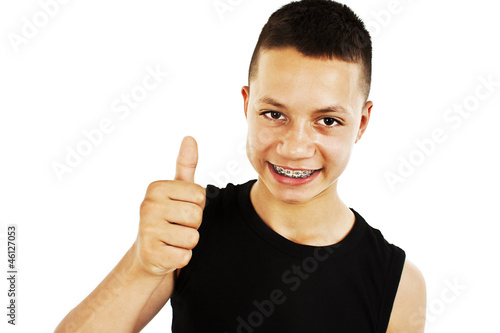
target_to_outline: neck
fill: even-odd
[[[291,204],[278,200],[268,189],[260,179],[253,186],[250,195],[251,201],[257,213],[266,224],[276,232],[286,238],[296,243],[315,246],[324,246],[334,244],[340,241],[348,234],[354,223],[354,216],[352,212],[340,199],[337,192],[337,182],[307,202],[296,204]]]

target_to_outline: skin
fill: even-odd
[[[322,60],[306,57],[291,48],[276,50],[267,50],[260,55],[258,75],[251,81],[251,88],[243,86],[244,109],[248,124],[247,155],[259,176],[251,192],[251,200],[258,214],[277,232],[299,243],[318,246],[332,244],[344,237],[354,224],[354,215],[340,199],[337,192],[337,182],[348,163],[354,145],[362,136],[368,124],[373,102],[365,102],[359,88],[360,67],[356,64],[333,60]],[[269,163],[290,169],[317,170],[314,181],[298,186],[281,183],[275,180]]]
[[[368,125],[373,103],[365,100],[361,83],[361,69],[359,64],[340,61],[306,57],[293,48],[266,50],[260,54],[258,74],[250,83],[251,89],[247,86],[242,88],[245,115],[248,122],[247,152],[249,159],[259,176],[251,191],[251,200],[258,214],[275,231],[288,239],[301,244],[319,246],[333,244],[344,238],[354,225],[354,215],[340,199],[337,190],[338,179],[347,166],[354,144],[360,140]],[[424,331],[425,321],[426,290],[423,276],[415,265],[406,259],[387,331],[391,333],[419,333]],[[269,163],[291,169],[318,170],[313,181],[302,185],[283,184],[274,177]]]
[[[193,181],[198,158],[197,142],[191,137],[186,137],[182,142],[176,164],[176,174],[173,180],[156,181],[150,184],[140,208],[140,216],[139,231],[135,242],[117,265],[90,295],[67,315],[54,332],[138,332],[153,318],[169,299],[174,287],[175,279],[179,269],[187,265],[191,258],[192,250],[198,242],[199,235],[197,230],[201,223],[206,197],[205,189]]]
[[[366,101],[361,89],[359,65],[335,60],[308,58],[291,48],[263,52],[260,57],[258,74],[242,90],[245,115],[248,121],[248,157],[259,176],[250,193],[251,200],[257,212],[268,225],[281,235],[297,243],[318,246],[333,244],[344,238],[354,225],[354,215],[340,199],[337,192],[337,183],[349,160],[354,145],[362,136],[368,124],[373,104]],[[198,158],[197,143],[192,137],[185,137],[182,143],[177,160],[176,177],[172,180],[158,181],[150,184],[140,210],[139,232],[136,241],[118,264],[93,292],[64,318],[54,332],[139,332],[160,310],[170,298],[180,269],[188,263],[199,236],[197,231],[205,204],[205,189],[193,181]],[[425,322],[425,285],[422,275],[414,265],[406,260],[387,332],[392,333],[422,333]],[[318,170],[307,184],[292,184],[274,176],[269,163],[292,169]]]

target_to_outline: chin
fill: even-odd
[[[273,197],[280,202],[291,205],[297,205],[306,204],[321,197],[326,198],[337,191],[335,191],[337,179],[325,182],[324,175],[318,175],[319,177],[312,182],[304,185],[296,186],[285,185],[277,182],[273,178],[267,179],[264,183]]]
[[[322,192],[315,187],[317,186],[293,186],[276,183],[274,179],[269,179],[263,182],[273,198],[283,203],[291,205],[297,205],[304,204],[309,202],[319,195]]]
[[[297,205],[304,204],[308,202],[312,199],[311,197],[301,193],[286,193],[289,191],[279,191],[279,193],[275,194],[274,195],[275,198],[283,203],[291,205]]]

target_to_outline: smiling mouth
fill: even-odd
[[[279,175],[291,178],[305,178],[309,177],[313,174],[319,170],[292,170],[281,167],[271,164],[273,168]]]

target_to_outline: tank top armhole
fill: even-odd
[[[378,333],[386,333],[392,311],[394,300],[396,296],[406,256],[404,250],[392,244],[389,246],[393,247],[393,254],[388,269],[385,281],[385,284],[381,303],[378,327],[376,331]]]

